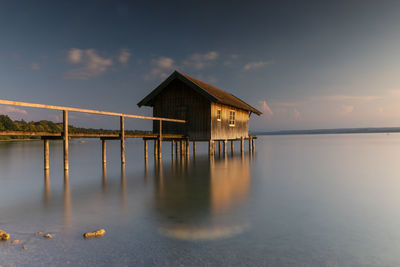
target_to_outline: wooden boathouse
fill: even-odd
[[[194,146],[196,141],[210,141],[210,153],[215,153],[215,141],[218,141],[220,149],[222,141],[224,145],[224,151],[226,152],[226,142],[230,140],[233,151],[233,142],[237,140],[241,141],[241,149],[243,152],[243,139],[249,139],[249,150],[254,148],[253,136],[248,136],[249,122],[251,114],[262,115],[260,111],[246,103],[242,100],[235,96],[218,88],[177,71],[174,71],[170,76],[142,100],[138,103],[138,107],[145,106],[153,107],[153,116],[158,117],[171,118],[185,120],[186,124],[181,124],[166,122],[162,125],[162,131],[166,134],[177,134],[185,136],[192,141]],[[159,133],[160,124],[155,120],[153,123],[153,133]]]

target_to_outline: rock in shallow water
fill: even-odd
[[[101,229],[93,232],[88,232],[83,234],[84,238],[87,238],[100,237],[104,236],[106,233],[105,229]]]

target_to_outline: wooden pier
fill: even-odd
[[[5,100],[0,100],[0,104],[27,107],[55,110],[63,111],[63,128],[62,132],[44,132],[22,131],[0,131],[0,136],[22,136],[39,137],[43,140],[44,148],[44,169],[48,171],[50,167],[49,164],[49,140],[63,140],[64,171],[69,171],[69,140],[75,138],[100,138],[102,145],[102,162],[104,167],[107,161],[106,154],[106,140],[116,140],[120,141],[120,153],[121,165],[125,165],[125,139],[130,138],[142,138],[144,142],[144,157],[147,163],[148,153],[148,141],[154,141],[154,155],[155,159],[162,159],[162,142],[171,141],[171,155],[174,159],[174,153],[178,159],[178,150],[181,158],[189,157],[189,145],[192,141],[193,157],[196,153],[196,142],[207,140],[190,140],[187,136],[176,134],[163,134],[163,122],[186,123],[185,120],[157,117],[144,116],[86,109],[59,106],[38,104]],[[89,133],[69,132],[68,127],[68,118],[69,112],[74,112],[115,116],[120,118],[120,127],[119,131],[108,133]],[[151,120],[159,122],[158,133],[127,133],[125,129],[125,118],[131,118]],[[249,135],[248,138],[217,140],[208,140],[209,144],[209,156],[215,156],[215,142],[219,143],[219,153],[221,153],[221,144],[223,141],[224,155],[227,156],[227,147],[228,141],[231,141],[231,153],[234,154],[234,141],[240,142],[240,151],[243,156],[244,150],[244,140],[248,140],[250,153],[254,153],[254,140],[258,137]]]

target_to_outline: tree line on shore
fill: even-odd
[[[35,122],[33,121],[27,122],[23,120],[13,120],[7,115],[0,115],[0,131],[15,131],[38,132],[61,133],[63,128],[63,123],[56,123],[47,120],[43,120]],[[86,128],[75,127],[69,124],[68,129],[70,133],[117,133],[120,131],[116,130]],[[21,136],[0,136],[0,140],[21,139],[37,139],[41,137]],[[149,132],[136,130],[134,131],[126,131],[126,133],[147,133]]]

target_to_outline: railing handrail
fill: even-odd
[[[98,110],[84,109],[69,107],[50,105],[38,104],[34,103],[22,102],[6,100],[0,100],[0,104],[18,106],[38,108],[56,110],[62,110],[76,112],[95,114],[104,115],[124,117],[130,118],[145,119],[163,121],[168,121],[173,122],[184,123],[187,121],[183,120],[166,118],[158,117],[143,116],[139,115],[128,114],[112,112],[100,111]]]

